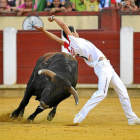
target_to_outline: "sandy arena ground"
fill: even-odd
[[[34,112],[39,102],[34,100],[34,97],[32,97],[29,104],[26,108],[22,121],[12,120],[9,119],[9,115],[13,110],[17,108],[22,98],[0,98],[0,140],[140,140],[140,126],[127,126],[127,120],[125,116],[122,108],[118,98],[107,98],[98,105],[90,112],[85,120],[78,126],[72,126],[74,117],[86,102],[90,98],[79,98],[80,102],[78,106],[75,106],[75,102],[72,96],[59,104],[56,115],[52,121],[48,122],[46,118],[50,110],[50,109],[46,110],[38,115],[35,119],[33,123],[29,123],[25,121],[27,117]],[[131,103],[134,111],[140,118],[140,98],[131,98]]]

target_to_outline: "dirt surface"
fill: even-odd
[[[51,109],[46,110],[39,114],[35,119],[33,123],[26,122],[27,117],[34,112],[39,103],[37,100],[36,102],[32,96],[29,104],[26,108],[23,119],[21,121],[17,120],[13,120],[9,119],[9,116],[12,111],[17,108],[22,98],[0,98],[0,140],[140,140],[140,126],[127,126],[127,120],[124,113],[118,98],[107,98],[104,100],[91,111],[90,112],[85,120],[78,126],[72,126],[74,117],[86,102],[90,98],[80,98],[80,102],[78,106],[76,106],[73,98],[71,97],[60,103],[58,107],[56,115],[52,121],[48,122],[46,118],[48,114]],[[140,118],[140,98],[131,98],[131,103],[134,111]]]

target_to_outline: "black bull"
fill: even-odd
[[[74,96],[76,104],[77,105],[79,101],[78,96],[74,88],[76,87],[78,74],[78,64],[75,58],[70,55],[66,53],[61,52],[59,53],[48,53],[39,58],[34,69],[30,78],[27,85],[24,96],[18,108],[14,111],[12,113],[10,117],[12,118],[16,118],[19,116],[23,117],[24,112],[25,108],[29,102],[29,101],[32,96],[36,96],[36,100],[39,100],[40,102],[39,106],[37,108],[33,114],[32,114],[27,118],[30,122],[33,121],[37,114],[48,108],[53,108],[48,115],[47,120],[51,121],[55,115],[58,104],[63,100],[67,98],[72,94]]]

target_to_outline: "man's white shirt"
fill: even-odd
[[[69,35],[68,36],[69,44],[65,42],[65,43],[64,47],[67,48],[71,55],[77,55],[83,58],[84,58],[84,60],[87,64],[88,65],[91,67],[95,67],[96,66],[98,62],[100,57],[105,57],[105,55],[97,48],[90,42],[82,38],[77,38],[73,36]]]

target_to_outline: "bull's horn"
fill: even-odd
[[[69,91],[74,97],[75,101],[75,105],[78,105],[79,104],[79,100],[78,95],[75,89],[71,86],[70,90]]]
[[[52,78],[57,74],[49,70],[45,69],[42,69],[38,71],[39,76],[41,74],[45,74],[51,77]]]

